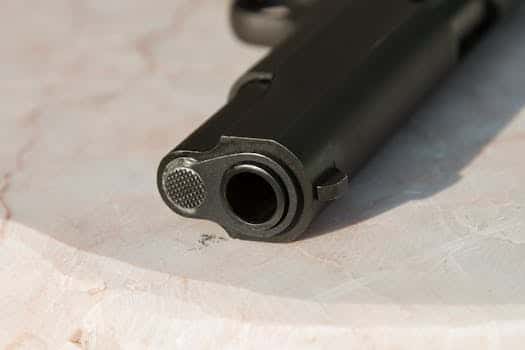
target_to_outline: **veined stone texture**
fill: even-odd
[[[215,224],[184,219],[171,212],[160,199],[154,182],[159,159],[225,103],[230,85],[267,51],[242,45],[231,36],[227,21],[228,1],[206,0],[26,0],[0,0],[0,348],[5,349],[381,349],[521,349],[525,340],[525,25],[524,10],[495,30],[426,101],[412,119],[352,181],[346,197],[330,206],[313,225],[305,239],[291,244],[267,244],[232,240]]]

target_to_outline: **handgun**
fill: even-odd
[[[185,217],[211,220],[222,226],[231,237],[255,241],[286,242],[298,239],[325,206],[343,196],[351,180],[394,131],[409,117],[416,106],[500,19],[513,11],[520,1],[510,0],[236,0],[231,3],[231,23],[234,31],[241,40],[254,44],[272,46],[271,51],[233,84],[227,103],[161,160],[157,175],[157,183],[162,199],[173,211]]]

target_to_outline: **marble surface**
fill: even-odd
[[[216,224],[183,219],[170,212],[160,200],[155,187],[155,167],[162,156],[224,103],[230,84],[266,51],[241,45],[230,35],[226,20],[227,1],[212,0],[52,0],[3,0],[0,13],[0,218],[0,349],[210,349],[223,348],[492,349],[519,349],[525,340],[525,43],[525,10],[497,30],[448,78],[408,124],[353,181],[346,197],[326,210],[304,239],[292,244],[278,245],[231,240]]]

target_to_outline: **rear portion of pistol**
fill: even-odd
[[[479,35],[517,2],[508,0],[390,0],[348,0],[313,1],[309,0],[281,37],[274,35],[279,44],[234,85],[227,104],[166,156],[160,163],[157,180],[162,198],[171,209],[183,216],[211,220],[220,224],[233,238],[278,242],[295,240],[301,235],[323,207],[343,195],[350,179],[388,137],[407,117],[412,109],[449,70]],[[252,22],[242,20],[243,11],[249,11],[245,1],[236,1],[240,18],[234,19],[234,27],[239,31],[246,30]],[[240,33],[245,39],[251,33]]]

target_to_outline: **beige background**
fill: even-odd
[[[233,38],[227,26],[227,2],[212,0],[121,0],[0,0],[0,157],[0,253],[0,349],[143,349],[287,348],[430,349],[519,349],[525,340],[525,48],[524,10],[497,30],[449,78],[408,124],[353,181],[346,198],[327,209],[302,241],[285,246],[232,240],[215,224],[183,219],[171,213],[160,200],[155,187],[155,170],[160,158],[223,104],[231,83],[267,51],[244,46]]]

